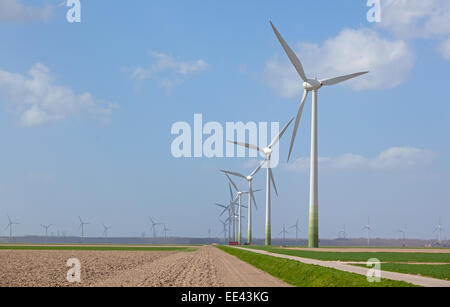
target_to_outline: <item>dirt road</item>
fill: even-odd
[[[0,287],[55,287],[78,286],[84,287],[111,286],[172,287],[176,286],[187,287],[240,287],[244,286],[255,287],[284,287],[288,285],[281,281],[228,254],[214,247],[204,246],[193,252],[143,252],[113,251],[36,251],[0,250]],[[69,258],[78,258],[82,265],[81,274],[82,284],[69,284],[66,280],[67,270],[66,263]]]
[[[190,253],[180,252],[147,264],[100,282],[94,286],[132,286],[155,287],[161,286],[172,287],[283,287],[290,286],[285,283],[258,269],[214,247],[202,247],[196,252]]]

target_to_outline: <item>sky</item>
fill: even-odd
[[[362,237],[369,217],[374,237],[397,238],[403,236],[397,231],[405,229],[408,237],[425,239],[436,238],[435,230],[440,219],[445,229],[450,219],[450,113],[448,77],[450,66],[450,3],[446,0],[381,0],[381,22],[368,22],[366,0],[270,1],[265,0],[227,1],[143,1],[81,1],[81,22],[69,23],[66,17],[69,8],[64,0],[0,0],[0,138],[2,143],[0,165],[0,235],[6,235],[7,215],[20,224],[14,228],[15,235],[42,234],[41,224],[54,224],[50,232],[64,231],[72,235],[79,235],[78,215],[91,224],[85,229],[88,236],[102,235],[102,223],[111,225],[110,236],[140,236],[143,232],[150,233],[149,216],[173,229],[171,235],[206,237],[210,225],[213,236],[222,237],[215,202],[224,203],[229,200],[227,180],[218,170],[223,169],[250,173],[255,161],[250,158],[177,158],[172,155],[172,126],[179,121],[194,125],[194,114],[202,114],[204,122],[277,122],[282,126],[296,115],[301,97],[301,80],[289,62],[269,24],[270,19],[298,55],[309,77],[325,78],[370,69],[369,74],[344,84],[321,89],[319,96],[319,194],[320,236],[334,239],[345,225],[349,237]],[[272,201],[272,231],[275,237],[285,224],[291,227],[299,217],[302,237],[307,237],[309,193],[309,168],[311,103],[308,99],[290,163],[286,162],[292,130],[287,131],[280,144],[280,162],[274,173],[279,193]],[[254,220],[255,237],[264,237],[265,195],[259,192]],[[255,180],[255,187],[263,188],[265,176],[261,172]],[[246,184],[237,178],[236,182],[245,190]],[[296,237],[291,228],[289,237]]]

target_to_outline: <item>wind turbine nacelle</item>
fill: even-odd
[[[321,82],[315,79],[308,79],[306,83],[305,81],[303,84],[303,88],[308,91],[311,91],[320,89],[323,85]]]
[[[265,155],[268,156],[272,155],[273,151],[271,148],[266,148],[264,149],[263,150]]]

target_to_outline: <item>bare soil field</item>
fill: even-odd
[[[317,249],[301,248],[287,248],[285,249],[294,250],[312,251],[317,252],[344,252],[342,253],[351,252],[359,253],[362,252],[370,252],[377,253],[381,252],[394,253],[424,253],[437,254],[442,253],[442,254],[446,253],[450,253],[450,249],[413,249],[395,248],[389,249],[391,248],[321,248]]]
[[[216,248],[209,247],[200,247],[196,252],[144,252],[114,251],[41,251],[0,250],[0,287],[58,287],[79,286],[84,287],[107,286],[175,287],[217,287],[222,286],[231,287],[254,286],[283,287],[288,285],[264,272],[225,253]],[[82,265],[81,274],[82,284],[69,284],[66,280],[67,270],[66,263],[69,258],[78,258]]]

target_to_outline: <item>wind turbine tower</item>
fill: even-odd
[[[362,75],[369,72],[360,72],[335,78],[320,80],[307,78],[301,62],[272,23],[270,23],[274,32],[291,62],[302,79],[304,91],[302,101],[298,112],[290,147],[288,160],[289,162],[291,156],[293,147],[302,115],[304,106],[309,92],[312,92],[312,118],[311,141],[310,193],[309,244],[310,248],[319,248],[319,238],[318,189],[318,108],[318,91],[324,86],[331,86]]]

